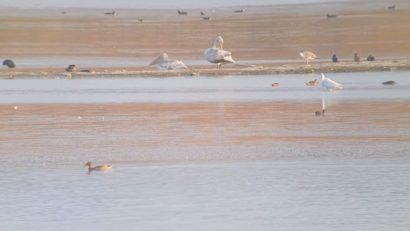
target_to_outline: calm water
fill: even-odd
[[[78,79],[68,80],[63,78],[47,79],[30,79],[0,80],[0,103],[6,104],[13,103],[119,103],[130,102],[137,103],[198,102],[215,101],[219,102],[234,101],[263,101],[286,100],[297,101],[316,100],[321,98],[321,88],[312,89],[304,86],[309,80],[321,78],[319,74],[308,74],[306,75],[282,75],[260,76],[188,77],[156,78],[132,78]],[[383,72],[381,73],[357,73],[353,74],[339,73],[330,73],[326,76],[344,85],[346,90],[326,93],[326,98],[338,100],[373,100],[377,99],[388,100],[410,100],[410,83],[409,72]],[[399,83],[395,88],[383,86],[381,83],[392,79]],[[280,88],[272,89],[271,84],[275,82],[280,83]]]
[[[404,230],[410,229],[410,72],[384,72],[375,73],[327,74],[331,78],[345,85],[345,90],[325,93],[329,114],[324,118],[315,118],[312,114],[316,104],[320,105],[322,90],[305,88],[304,83],[320,75],[289,75],[228,77],[87,79],[36,79],[0,80],[0,206],[0,230],[225,230]],[[113,171],[88,175],[83,165],[88,160],[113,163]],[[394,79],[398,84],[393,87],[383,87],[380,82]],[[280,86],[275,89],[270,88],[272,82],[279,82]]]

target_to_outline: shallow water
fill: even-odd
[[[11,103],[116,103],[133,102],[137,103],[158,102],[164,103],[169,102],[244,101],[259,101],[288,100],[295,101],[316,100],[321,98],[321,88],[306,88],[305,83],[313,79],[321,79],[320,74],[307,74],[305,75],[279,75],[259,76],[185,77],[159,78],[142,77],[132,78],[104,78],[78,79],[68,80],[64,78],[46,79],[30,79],[0,80],[0,103],[6,104]],[[327,74],[328,77],[344,85],[345,90],[326,93],[326,98],[338,100],[373,100],[377,99],[396,100],[409,100],[410,83],[409,72],[376,72],[374,73],[337,73]],[[384,86],[380,83],[393,79],[398,83],[395,87]],[[279,87],[272,90],[271,83],[280,83]]]
[[[327,74],[331,78],[345,85],[344,91],[325,92],[327,107],[326,117],[314,117],[314,111],[320,109],[322,90],[305,88],[304,83],[320,75],[288,75],[221,77],[205,77],[93,79],[28,79],[0,80],[0,186],[0,230],[234,230],[408,230],[410,211],[410,86],[409,71],[372,73]],[[87,160],[114,164],[113,172],[94,172],[89,175],[83,165]],[[398,84],[392,87],[382,87],[381,82],[394,79]],[[279,88],[271,89],[272,82],[280,82]]]

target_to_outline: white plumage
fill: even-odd
[[[149,64],[150,66],[154,65],[157,69],[162,70],[169,70],[182,69],[186,69],[188,68],[182,61],[178,60],[170,60],[167,53],[163,53],[160,55]]]
[[[215,63],[218,64],[218,69],[222,64],[229,63],[235,63],[231,55],[231,52],[224,50],[223,49],[223,39],[221,36],[217,36],[214,41],[212,47],[205,50],[204,55],[205,59],[211,63]]]
[[[308,66],[309,62],[310,61],[318,58],[317,55],[316,56],[313,52],[307,51],[302,51],[304,52],[300,52],[300,56],[304,59],[306,60],[306,63]]]
[[[344,88],[343,87],[340,83],[338,83],[335,81],[326,77],[325,76],[322,72],[321,74],[322,75],[321,86],[329,90],[333,90],[335,89],[339,90]]]

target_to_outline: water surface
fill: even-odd
[[[307,88],[304,83],[320,75],[296,75],[152,78],[28,79],[0,80],[0,205],[0,230],[242,230],[369,230],[373,231],[408,230],[410,211],[410,87],[409,72],[385,72],[375,73],[327,74],[331,78],[345,85],[345,90],[330,92]],[[89,175],[83,165],[89,160],[113,164],[113,172],[94,172]],[[321,109],[321,94],[326,96],[327,109],[325,117],[315,117],[314,112]],[[394,80],[399,84],[392,87],[381,86],[381,81]],[[279,88],[271,88],[272,82],[280,82]]]

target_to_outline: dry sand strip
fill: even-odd
[[[258,75],[281,74],[327,73],[384,71],[410,70],[410,60],[390,60],[388,61],[359,62],[361,63],[351,62],[327,63],[314,63],[310,65],[300,64],[265,64],[248,66],[234,65],[226,65],[221,69],[217,69],[216,66],[205,65],[199,66],[192,66],[191,69],[175,70],[163,71],[155,70],[149,67],[121,68],[97,69],[99,68],[89,70],[86,72],[66,72],[62,69],[56,68],[37,69],[33,68],[21,69],[4,69],[0,70],[0,78],[4,79],[17,78],[48,78],[63,77],[70,78],[105,77],[163,77],[186,76],[219,76],[230,75],[234,76],[243,75]]]

